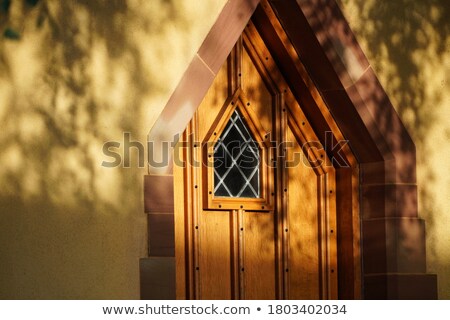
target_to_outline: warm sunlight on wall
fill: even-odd
[[[417,147],[419,199],[419,215],[426,220],[427,232],[427,252],[428,272],[438,273],[439,299],[450,299],[450,217],[450,138],[450,8],[447,0],[412,1],[402,0],[391,1],[387,0],[341,0],[342,8],[361,45],[408,130],[413,137]]]
[[[130,168],[104,168],[101,161],[108,160],[102,153],[103,143],[113,140],[123,143],[123,132],[130,132],[132,139],[145,143],[148,132],[224,4],[225,0],[203,1],[165,0],[140,1],[136,0],[120,1],[57,1],[41,0],[34,6],[21,1],[12,1],[9,9],[3,0],[0,9],[0,117],[1,125],[0,146],[0,298],[124,299],[139,298],[139,258],[147,256],[147,226],[143,206],[142,183],[146,169],[137,167],[137,156],[134,152]]]

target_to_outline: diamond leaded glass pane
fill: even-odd
[[[239,112],[235,110],[231,117],[222,134],[214,146],[214,195],[222,197],[231,197],[256,198],[260,197],[260,151],[258,146],[244,122]]]

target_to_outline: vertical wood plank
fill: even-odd
[[[246,245],[245,244],[245,236],[244,238],[245,233],[244,210],[237,210],[237,215],[239,232],[238,245],[238,267],[239,289],[239,299],[246,299],[245,292],[245,275],[244,271],[245,271],[244,257]]]
[[[200,120],[198,123],[198,141],[195,141],[200,143],[204,140],[207,133],[209,131],[217,117],[229,95],[228,90],[228,64],[226,60],[214,80],[214,81],[204,98],[197,111],[197,116]]]
[[[231,239],[230,248],[231,269],[232,293],[232,299],[236,299],[236,300],[241,298],[241,279],[239,275],[241,262],[240,255],[240,242],[241,233],[239,225],[240,224],[237,210],[233,210],[230,219],[230,225],[231,223],[230,231],[232,235]]]
[[[188,277],[187,268],[187,262],[185,250],[188,245],[186,230],[186,223],[185,209],[186,197],[184,185],[184,180],[186,179],[184,169],[180,166],[173,166],[174,188],[174,220],[175,224],[174,228],[175,236],[175,255],[176,287],[176,299],[188,299],[187,282]],[[185,161],[185,152],[180,152],[179,157],[180,161]],[[184,134],[177,145],[181,143],[185,135]],[[179,150],[178,146],[174,147]]]
[[[325,207],[322,213],[322,220],[325,220],[326,227],[323,233],[327,243],[326,251],[327,257],[327,268],[326,270],[328,278],[328,292],[327,299],[338,299],[338,277],[339,271],[337,257],[337,236],[338,232],[337,227],[336,204],[336,184],[335,169],[330,166],[326,166],[327,173],[323,175],[323,187],[321,191],[323,195]]]
[[[242,59],[242,89],[250,103],[249,107],[253,109],[253,110],[258,116],[259,121],[263,127],[267,132],[272,132],[273,119],[272,118],[272,96],[254,64],[254,63],[247,50],[243,50]]]
[[[185,177],[183,185],[186,200],[185,205],[185,214],[186,218],[184,226],[185,229],[187,246],[182,254],[186,255],[186,260],[185,271],[188,283],[187,284],[188,299],[195,299],[196,295],[196,288],[195,284],[197,280],[196,271],[196,263],[194,254],[195,242],[193,229],[194,221],[194,209],[192,205],[192,200],[193,196],[192,187],[193,180],[192,173],[192,169],[189,165],[192,161],[192,148],[189,147],[189,136],[192,131],[192,126],[190,123],[183,134],[183,141],[185,141],[186,145],[184,149],[184,158],[186,162]]]
[[[232,277],[231,273],[232,269],[230,240],[232,232],[230,222],[230,211],[204,211],[200,214],[199,225],[200,238],[199,249],[199,271],[200,299],[231,299],[233,295],[232,289]]]
[[[322,298],[320,293],[321,273],[319,254],[319,245],[320,237],[319,232],[318,201],[317,197],[318,193],[318,179],[316,174],[312,168],[308,166],[306,161],[302,162],[295,162],[295,164],[288,168],[288,186],[289,200],[288,204],[289,228],[289,274],[290,286],[289,297],[292,299],[318,299]],[[301,149],[289,127],[287,129],[287,139],[293,147],[287,149],[287,158],[288,162],[292,162],[300,156],[303,156]]]
[[[274,217],[273,212],[253,212],[245,211],[244,216],[244,273],[245,299],[276,299],[275,255],[274,222]]]
[[[290,286],[289,275],[289,236],[290,238],[289,227],[288,205],[289,197],[288,174],[286,164],[287,151],[279,149],[279,155],[277,165],[279,167],[280,185],[278,194],[280,199],[279,204],[280,206],[277,213],[279,217],[278,225],[281,225],[281,230],[279,230],[279,241],[281,240],[281,256],[280,272],[282,275],[283,292],[281,297],[285,299],[289,299]],[[279,116],[278,124],[279,130],[279,141],[281,146],[289,147],[286,145],[287,139],[287,131],[286,133],[288,112],[285,103],[285,93],[281,93],[279,97],[279,101],[277,105],[277,108]]]
[[[198,161],[202,158],[199,155],[201,150],[197,147],[194,147],[198,140],[199,123],[198,112],[195,113],[190,123],[189,146],[191,150],[191,163],[188,165],[191,170],[192,181],[190,186],[192,194],[191,202],[192,206],[192,227],[191,225],[193,236],[193,257],[195,269],[194,285],[195,287],[194,293],[196,299],[201,299],[201,276],[199,271],[200,263],[200,235],[199,231],[201,210],[201,194],[198,187],[201,186],[201,168]]]

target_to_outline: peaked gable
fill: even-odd
[[[290,83],[299,102],[315,101],[320,110],[304,109],[315,131],[324,134],[318,137],[322,143],[326,143],[325,133],[329,127],[327,115],[331,116],[350,145],[359,165],[358,189],[360,194],[358,201],[360,209],[363,270],[363,293],[351,292],[339,298],[363,297],[368,298],[435,298],[437,294],[436,276],[426,274],[425,233],[424,221],[418,218],[417,205],[416,164],[415,146],[359,45],[336,2],[332,0],[229,0],[148,135],[148,140],[153,143],[154,158],[158,156],[163,141],[171,142],[183,132],[212,83],[215,76],[252,16],[252,21],[262,32],[263,39],[279,64],[280,70]],[[171,167],[149,168],[149,175],[170,174]],[[355,234],[341,234],[341,241],[348,241],[352,245]],[[343,263],[351,264],[351,259]]]
[[[319,91],[347,139],[351,141],[352,148],[367,174],[383,181],[416,183],[415,164],[415,146],[360,47],[343,15],[335,1],[312,1],[276,0],[270,2],[277,15],[284,30]],[[157,154],[161,141],[173,141],[185,128],[213,81],[215,76],[245,27],[260,1],[256,0],[230,0],[225,6],[182,78],[148,135],[148,141],[152,141]],[[149,173],[166,173],[170,168],[150,168]],[[269,5],[268,1],[263,1],[263,5]]]

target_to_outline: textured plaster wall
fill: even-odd
[[[419,215],[427,221],[427,256],[428,272],[438,273],[439,299],[450,299],[450,119],[450,8],[448,0],[430,0],[426,1],[412,0],[340,0],[341,7],[356,36],[398,112],[413,137],[417,147],[419,198]]]
[[[132,139],[146,143],[146,135],[223,6],[226,0],[193,1],[177,0],[86,0],[70,1],[42,0],[38,1],[0,0],[0,282],[0,299],[79,299],[135,299],[139,297],[139,258],[146,256],[147,248],[146,218],[143,212],[142,180],[146,170],[139,167],[136,149],[132,152],[130,167],[105,168],[100,164],[111,159],[102,154],[102,147],[105,142],[113,140],[123,143],[123,132],[129,132]]]

